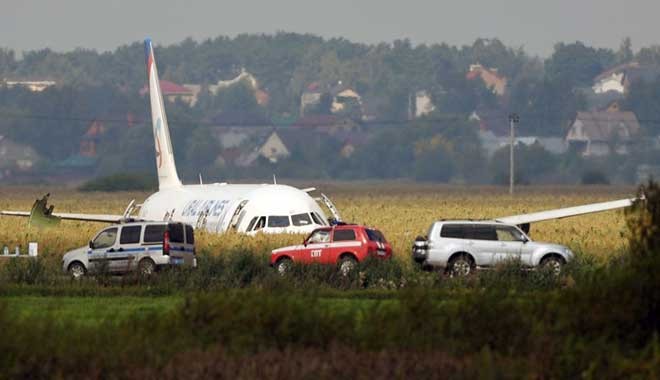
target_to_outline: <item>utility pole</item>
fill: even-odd
[[[519,123],[519,115],[515,113],[509,114],[510,130],[510,167],[509,190],[509,194],[513,196],[514,190],[514,183],[515,179],[514,172],[515,168],[514,157],[515,135],[515,125]]]

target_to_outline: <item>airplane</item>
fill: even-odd
[[[146,67],[149,87],[156,162],[158,177],[158,191],[147,198],[139,207],[139,212],[136,219],[150,221],[168,220],[187,223],[198,229],[202,229],[214,233],[220,233],[232,230],[239,232],[288,233],[309,233],[317,227],[329,225],[328,218],[316,200],[309,195],[315,188],[300,189],[280,184],[231,184],[223,183],[183,185],[177,172],[158,74],[152,41],[146,38],[145,43]],[[36,202],[31,212],[11,211],[1,211],[0,215],[31,217],[40,214],[41,219],[56,218],[67,220],[119,223],[130,218],[136,207],[132,201],[122,215],[94,214],[54,213],[52,207],[47,208],[46,204],[48,196]],[[333,213],[335,219],[341,219],[328,197],[322,194],[321,198]]]
[[[194,228],[216,233],[222,233],[231,230],[249,234],[262,233],[309,233],[318,227],[341,221],[341,216],[329,198],[323,193],[320,198],[333,215],[333,219],[328,219],[316,200],[309,195],[316,188],[298,189],[288,185],[270,184],[229,184],[225,183],[182,185],[177,172],[152,43],[150,39],[145,39],[146,66],[149,85],[151,111],[159,189],[137,207],[132,200],[123,215],[97,214],[53,213],[53,206],[47,207],[48,195],[35,202],[31,212],[19,211],[0,211],[0,215],[29,217],[31,221],[61,219],[113,223],[134,219],[149,221],[173,221],[191,224]],[[631,206],[636,199],[623,199],[613,201],[497,218],[493,220],[520,226],[525,232],[529,232],[531,223],[623,208]],[[135,219],[130,216],[139,206],[139,213]]]

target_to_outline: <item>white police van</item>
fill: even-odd
[[[189,224],[170,222],[141,222],[124,223],[103,228],[89,243],[88,247],[83,247],[70,251],[63,256],[62,269],[76,279],[88,273],[94,273],[105,272],[119,274],[130,272],[137,270],[140,274],[149,275],[160,268],[170,266],[188,266],[197,267],[193,228]]]

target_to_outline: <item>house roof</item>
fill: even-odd
[[[581,130],[579,134],[588,139],[595,141],[610,141],[617,138],[627,140],[640,132],[640,126],[636,116],[633,112],[625,111],[621,112],[591,111],[589,112],[578,112],[573,126],[569,132],[569,137],[576,133],[575,129],[579,126]]]
[[[653,65],[643,65],[638,62],[633,61],[615,66],[603,72],[594,78],[594,83],[607,79],[613,75],[619,73],[624,73],[624,80],[630,83],[641,80],[646,81],[651,81],[656,79],[660,74],[660,67]]]

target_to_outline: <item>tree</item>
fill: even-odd
[[[622,41],[618,51],[617,50],[616,57],[618,63],[624,63],[629,62],[633,60],[634,56],[631,39],[630,37],[625,37]]]
[[[546,72],[546,76],[549,80],[564,84],[568,88],[583,86],[589,86],[595,76],[602,72],[605,68],[611,66],[615,61],[615,56],[612,51],[605,49],[596,49],[585,46],[581,41],[570,44],[559,43],[555,46],[553,55],[545,61]]]

